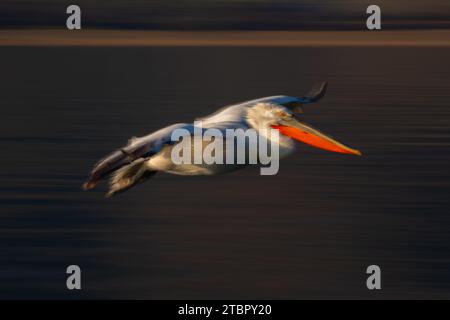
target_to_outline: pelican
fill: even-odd
[[[327,82],[323,82],[318,86],[314,87],[309,93],[302,97],[297,97],[282,95],[261,98],[227,106],[206,117],[202,118],[202,130],[213,128],[222,131],[226,129],[255,129],[258,133],[262,129],[274,129],[279,131],[279,137],[277,141],[280,150],[279,154],[280,158],[287,156],[295,150],[294,139],[315,147],[333,152],[355,155],[361,155],[360,151],[345,145],[302,121],[299,114],[303,113],[303,105],[316,102],[324,96],[327,88]],[[195,129],[195,123],[178,123],[164,128],[142,137],[134,137],[129,140],[128,144],[109,154],[95,165],[83,187],[84,191],[92,189],[104,178],[111,176],[109,190],[106,196],[108,197],[124,191],[150,178],[158,171],[181,175],[215,175],[230,172],[241,168],[246,165],[212,164],[175,164],[171,157],[171,151],[177,143],[171,139],[172,132],[178,129],[184,129],[192,135]]]

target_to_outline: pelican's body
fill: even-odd
[[[207,117],[201,118],[201,128],[195,127],[195,123],[182,123],[169,126],[143,137],[130,139],[126,146],[112,153],[97,163],[83,187],[85,190],[93,188],[101,180],[112,173],[109,196],[127,189],[149,178],[159,171],[182,175],[216,175],[238,170],[246,165],[240,164],[209,164],[202,162],[198,164],[190,163],[175,164],[171,157],[172,151],[176,144],[172,139],[172,133],[176,130],[183,129],[188,139],[194,139],[194,132],[214,129],[221,132],[226,140],[226,129],[255,129],[258,133],[268,129],[276,128],[280,131],[279,139],[270,142],[277,144],[280,159],[295,151],[294,139],[328,150],[343,153],[360,154],[359,151],[349,148],[298,120],[295,114],[303,104],[317,101],[325,94],[326,82],[319,89],[302,98],[286,96],[272,96],[243,102],[225,107]],[[229,151],[224,147],[224,155]],[[204,146],[211,142],[203,142]],[[253,151],[245,149],[246,153]],[[272,138],[268,136],[268,141]]]

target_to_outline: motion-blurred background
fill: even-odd
[[[450,38],[447,30],[430,30],[449,27],[450,4],[448,0],[376,1],[382,11],[382,31],[365,31],[367,1],[267,1],[257,0],[197,1],[133,1],[103,0],[75,1],[82,9],[82,31],[66,31],[66,7],[74,2],[50,0],[1,0],[0,7],[0,105],[0,298],[179,298],[290,299],[311,298],[450,298],[450,61]],[[135,136],[141,136],[175,122],[189,122],[230,103],[276,94],[303,95],[314,83],[329,81],[329,91],[320,103],[305,108],[304,120],[364,152],[362,157],[351,157],[300,146],[299,152],[282,162],[278,176],[260,176],[255,167],[218,177],[183,177],[159,174],[147,182],[113,199],[104,199],[105,185],[87,193],[80,188],[95,161]],[[366,268],[374,263],[382,269],[382,291],[366,290]],[[82,291],[66,290],[66,268],[73,263],[82,269]],[[290,30],[282,47],[265,40],[261,33],[247,30],[279,30],[269,34],[276,40],[280,30]],[[215,47],[216,30],[233,31],[229,42]],[[152,42],[159,30],[167,30],[172,46]],[[197,37],[178,30],[203,30],[208,43],[193,44]],[[91,29],[112,29],[71,47],[77,37],[88,37]],[[120,33],[120,40],[98,46],[103,37],[115,37]],[[374,35],[391,39],[389,43],[365,41]],[[131,48],[126,41],[139,37],[144,40]],[[45,37],[57,33],[58,37],[49,47]],[[321,36],[321,43],[301,42]],[[353,42],[340,42],[348,33]],[[263,42],[249,46],[255,37]],[[343,30],[337,38],[335,30]]]
[[[61,14],[69,4],[77,4],[82,8],[83,18],[83,25],[87,27],[140,29],[215,30],[219,29],[226,30],[273,30],[362,29],[366,26],[360,22],[365,21],[365,10],[371,4],[377,4],[382,8],[383,26],[390,29],[427,28],[446,28],[450,26],[450,2],[446,0],[401,0],[393,1],[387,0],[371,1],[349,0],[336,1],[328,0],[178,0],[87,0],[70,1],[49,0],[2,0],[0,4],[0,27],[64,27],[65,18]]]

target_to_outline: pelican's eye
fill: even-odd
[[[277,110],[276,112],[276,116],[282,119],[284,119],[292,117],[292,115],[282,110]]]

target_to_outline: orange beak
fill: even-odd
[[[292,120],[285,120],[278,125],[271,126],[282,134],[302,142],[318,148],[334,152],[348,154],[359,155],[363,154],[358,150],[349,147],[335,140],[329,136],[306,124],[296,120],[297,119],[292,118]]]

